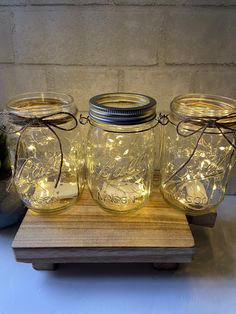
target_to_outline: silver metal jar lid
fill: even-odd
[[[99,122],[107,124],[120,125],[130,125],[141,124],[153,120],[156,116],[156,101],[151,97],[139,94],[131,93],[108,93],[106,94],[96,95],[90,99],[89,104],[89,113],[90,119],[94,120],[95,122]]]

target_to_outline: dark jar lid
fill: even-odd
[[[153,120],[156,116],[156,100],[148,96],[143,95],[134,93],[108,93],[106,94],[96,95],[90,99],[89,104],[89,114],[90,118],[96,122],[101,123],[116,125],[133,125],[145,123]]]

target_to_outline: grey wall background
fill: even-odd
[[[159,110],[167,111],[171,99],[177,94],[191,92],[213,93],[232,97],[236,97],[235,79],[236,75],[236,0],[86,0],[0,0],[0,107],[3,107],[8,98],[20,92],[45,90],[66,92],[74,96],[76,103],[80,110],[87,110],[89,97],[98,93],[117,91],[139,92],[155,97],[159,105]]]
[[[158,111],[168,111],[170,101],[175,95],[190,92],[210,93],[236,97],[236,0],[86,0],[0,0],[0,110],[8,99],[18,93],[34,91],[58,91],[72,94],[80,111],[88,110],[88,101],[91,96],[102,92],[124,91],[144,93],[158,99]],[[228,192],[236,193],[236,175],[229,186]]]

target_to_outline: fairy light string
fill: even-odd
[[[233,154],[236,149],[236,145],[229,139],[228,135],[230,134],[234,136],[234,143],[236,139],[236,113],[232,113],[221,117],[211,117],[207,116],[199,117],[194,117],[196,116],[186,118],[182,118],[182,120],[175,125],[169,118],[168,122],[176,126],[177,135],[187,138],[199,132],[199,136],[197,140],[193,150],[186,161],[167,179],[165,180],[164,184],[168,183],[171,179],[177,175],[191,160],[195,153],[198,147],[200,141],[204,134],[221,134],[225,139],[232,148],[233,146]],[[208,129],[216,129],[219,131],[210,130]],[[189,123],[192,126],[189,130]],[[193,127],[197,127],[196,129],[192,130]]]
[[[123,132],[121,133],[138,133],[147,131],[153,129],[159,125],[165,126],[170,123],[176,126],[176,131],[178,135],[187,138],[199,132],[199,135],[194,148],[188,158],[164,183],[165,184],[171,180],[175,176],[190,162],[196,151],[202,137],[205,133],[216,134],[221,134],[233,149],[236,150],[235,139],[236,141],[236,113],[232,113],[221,117],[211,117],[207,116],[182,118],[181,121],[175,124],[170,120],[169,115],[160,113],[155,119],[155,124],[148,128],[142,130],[138,130]],[[16,146],[14,164],[13,179],[15,178],[18,161],[19,147],[25,132],[29,127],[44,127],[48,128],[58,141],[60,153],[60,162],[57,179],[54,187],[57,188],[61,177],[63,162],[63,150],[61,141],[55,129],[66,131],[72,131],[78,126],[78,122],[82,125],[88,124],[93,125],[89,116],[80,115],[79,120],[71,113],[62,111],[60,112],[54,113],[40,117],[26,117],[8,112],[0,112],[0,117],[8,117],[11,124],[12,123],[21,126],[18,130],[13,131],[7,130],[5,126],[1,126],[0,130],[8,134],[14,134],[19,133]],[[72,127],[62,126],[65,123],[73,120],[74,124]],[[234,142],[231,141],[228,136],[230,134],[234,136]],[[198,128],[193,130],[189,129],[189,124]],[[217,129],[218,131],[205,131],[208,129]],[[113,133],[117,133],[116,131],[110,130],[104,130]]]
[[[55,183],[54,188],[57,188],[61,177],[63,162],[63,156],[64,158],[63,152],[62,143],[60,138],[57,133],[54,129],[65,131],[72,131],[78,126],[78,122],[75,116],[69,112],[65,112],[61,111],[61,112],[54,113],[42,116],[43,117],[27,117],[8,112],[0,112],[0,117],[9,117],[9,122],[20,126],[20,128],[16,130],[12,131],[11,130],[7,130],[6,126],[1,126],[0,130],[7,134],[14,134],[19,133],[19,136],[17,140],[14,161],[14,167],[12,177],[13,181],[15,179],[18,162],[19,148],[24,134],[27,129],[31,127],[44,127],[48,128],[58,141],[60,154],[60,163],[57,178]],[[62,125],[70,121],[74,121],[74,125],[70,127],[68,126],[64,126]]]

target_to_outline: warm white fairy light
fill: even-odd
[[[28,150],[33,151],[36,149],[34,145],[32,145],[32,144],[28,146]]]

